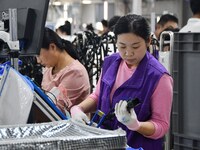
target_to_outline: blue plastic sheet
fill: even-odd
[[[134,148],[129,147],[125,149],[128,150],[143,150],[143,148],[139,148],[135,149],[135,148]]]

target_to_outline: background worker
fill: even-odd
[[[57,33],[48,28],[45,28],[44,33],[42,44],[39,56],[37,58],[37,62],[44,66],[45,66],[42,82],[42,89],[48,92],[52,92],[51,90],[56,87],[60,90],[60,94],[55,98],[57,99],[56,104],[64,113],[64,109],[68,110],[74,105],[76,105],[83,101],[90,93],[90,86],[88,74],[84,66],[78,61],[78,57],[75,52],[72,43],[66,40],[60,38]]]
[[[200,32],[200,0],[190,0],[190,7],[193,13],[193,14],[192,18],[189,19],[187,23],[180,31],[181,32]]]
[[[154,33],[156,38],[159,39],[159,37],[160,33],[166,29],[167,28],[169,29],[170,28],[174,29],[178,28],[178,18],[176,16],[169,14],[165,14],[161,16],[159,21],[157,22],[155,31]]]

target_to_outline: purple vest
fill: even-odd
[[[102,110],[106,115],[113,107],[114,109],[115,104],[121,100],[125,100],[130,99],[139,98],[140,104],[135,107],[135,111],[137,115],[139,121],[145,121],[151,118],[151,103],[150,99],[152,95],[159,80],[164,73],[167,73],[166,69],[148,52],[147,52],[137,68],[135,72],[130,79],[129,79],[123,84],[115,91],[113,96],[112,103],[110,103],[110,93],[115,82],[116,77],[119,65],[121,61],[121,58],[118,53],[113,54],[105,59],[102,69],[102,77],[100,89],[100,93],[98,103],[98,109]],[[132,131],[118,121],[115,116],[112,120],[104,122],[103,128],[114,130],[120,127],[127,132],[127,144],[132,147],[135,148],[141,147],[145,150],[162,150],[162,138],[155,140],[145,137],[137,132]]]

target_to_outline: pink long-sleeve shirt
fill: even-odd
[[[172,102],[173,92],[173,81],[172,77],[166,74],[164,74],[159,81],[159,82],[151,98],[151,102],[152,114],[151,118],[149,121],[153,123],[155,127],[155,133],[150,136],[146,136],[149,138],[156,139],[161,137],[166,133],[169,128],[170,124],[170,118]],[[119,67],[117,75],[115,84],[114,85],[110,95],[111,99],[116,89],[119,87],[127,80],[132,76],[136,69],[137,68],[131,68],[133,69],[128,68],[128,67],[124,61],[122,61]],[[89,97],[96,101],[97,103],[99,95],[100,91],[100,85],[101,75],[95,90]]]
[[[61,96],[58,97],[58,101],[57,105],[64,113],[64,109],[66,105],[68,107],[65,109],[69,110],[73,105],[76,105],[83,101],[90,93],[90,86],[88,74],[86,70],[82,64],[77,60],[74,60],[72,63],[61,70],[57,73],[56,74],[52,74],[52,68],[46,68],[43,75],[42,85],[42,89],[43,89],[47,91],[51,91],[52,88],[57,87],[62,87]],[[62,92],[66,92],[66,94],[64,93]]]

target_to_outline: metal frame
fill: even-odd
[[[159,56],[161,52],[162,53],[169,53],[169,59],[168,57],[169,61],[169,68],[167,68],[170,74],[172,73],[172,66],[173,54],[172,50],[173,52],[174,42],[174,33],[171,31],[163,31],[161,34],[160,38],[159,47]],[[170,48],[169,46],[169,51],[165,52],[164,52],[163,48],[164,50],[164,44],[169,44]],[[168,41],[164,41],[164,37],[167,35],[171,36],[170,37],[170,40]]]
[[[57,107],[51,100],[37,85],[28,77],[26,77],[32,84],[34,88],[35,100],[33,102],[51,121],[54,121],[65,120],[69,119],[65,114],[60,111]]]
[[[170,59],[168,60],[169,62],[168,66],[169,65],[170,66],[166,67],[166,68],[170,74],[172,74],[173,58],[173,51],[172,53],[174,46],[174,33],[171,31],[164,31],[161,33],[159,47],[160,48],[159,51],[159,58],[161,53],[168,53],[170,54],[168,55],[169,57],[165,59]],[[170,129],[165,136],[164,149],[165,150],[170,150],[171,148],[171,126]],[[165,52],[164,49],[164,44],[169,44],[169,51],[167,51]],[[170,38],[170,40],[169,41],[165,41],[164,38],[167,34]],[[162,65],[162,61],[161,63],[160,58],[159,59],[159,60]]]

